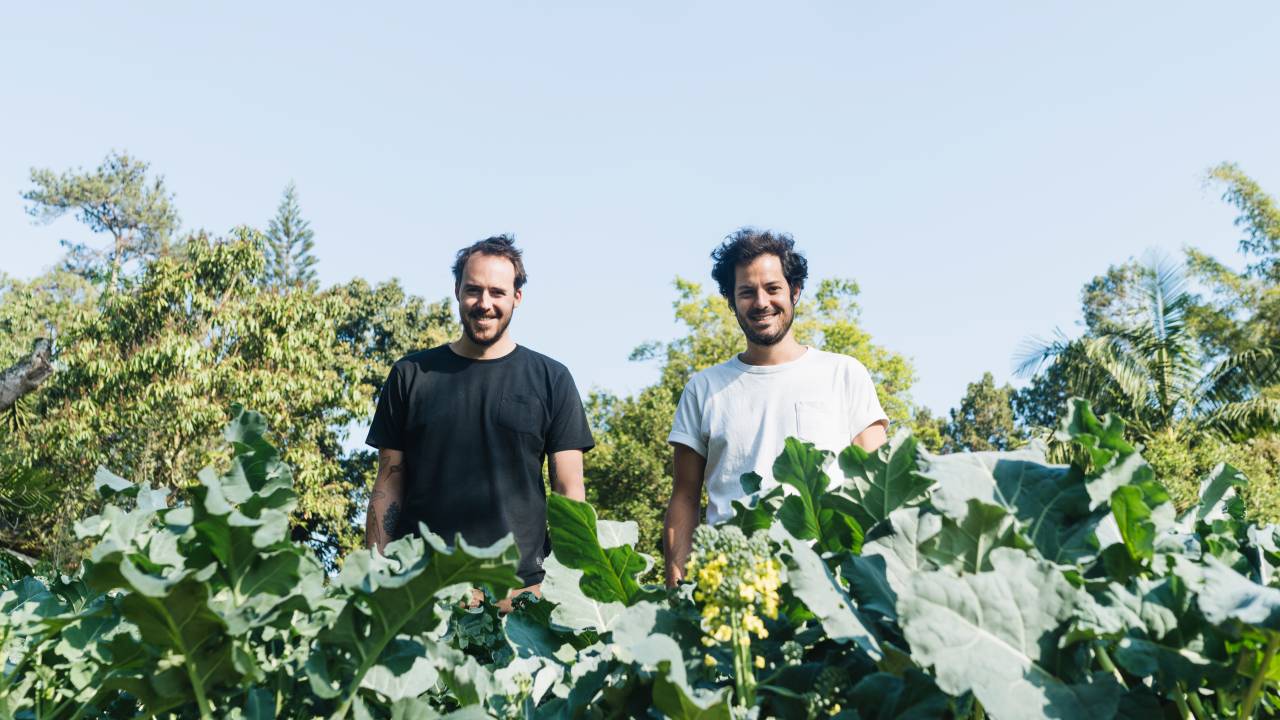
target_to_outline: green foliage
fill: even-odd
[[[124,280],[124,288],[98,291],[74,276],[58,272],[28,283],[9,281],[0,297],[0,326],[13,331],[0,342],[7,356],[17,356],[46,323],[56,323],[58,372],[20,405],[20,419],[0,453],[7,467],[38,468],[62,480],[51,502],[23,513],[3,539],[7,545],[60,562],[73,558],[70,524],[96,503],[91,484],[95,466],[108,464],[141,481],[179,491],[212,459],[209,437],[228,420],[225,408],[238,399],[254,403],[279,429],[283,453],[296,470],[300,499],[293,518],[298,533],[330,557],[360,543],[353,521],[357,498],[372,478],[367,454],[344,455],[341,442],[349,423],[366,418],[387,366],[407,350],[443,342],[454,330],[447,302],[431,306],[406,295],[394,281],[372,288],[360,281],[317,293],[302,287],[269,294],[257,288],[265,270],[260,236],[242,229],[225,241],[198,235],[188,238],[181,253],[146,261],[139,276]]]
[[[287,518],[298,502],[293,474],[264,436],[263,417],[236,410],[223,436],[233,454],[223,473],[204,470],[186,500],[171,505],[168,493],[101,471],[96,482],[108,504],[78,527],[94,544],[77,577],[50,581],[25,575],[0,588],[0,704],[7,716],[59,718],[144,716],[393,718],[646,716],[652,709],[677,718],[775,717],[994,718],[1269,717],[1280,709],[1280,535],[1277,527],[1250,524],[1238,493],[1248,481],[1224,464],[1203,481],[1195,505],[1178,515],[1118,421],[1076,402],[1060,432],[1076,460],[1069,466],[1047,464],[1037,445],[1017,451],[931,455],[903,435],[874,454],[845,451],[839,477],[823,479],[828,457],[792,439],[780,460],[817,509],[834,496],[833,513],[849,510],[869,526],[862,546],[827,546],[791,534],[781,498],[738,504],[738,514],[760,511],[766,526],[749,536],[733,525],[699,528],[689,575],[694,584],[667,591],[638,582],[650,560],[635,551],[636,525],[597,519],[588,504],[551,498],[554,552],[547,560],[543,600],[525,596],[505,618],[488,606],[468,611],[457,601],[479,586],[495,598],[519,583],[511,539],[487,549],[449,546],[430,534],[350,554],[338,576],[328,578],[307,547],[290,539]]]
[[[1211,169],[1208,174],[1208,179],[1225,185],[1223,198],[1241,212],[1234,223],[1246,232],[1240,243],[1240,248],[1243,253],[1257,258],[1257,262],[1249,268],[1250,274],[1271,279],[1273,283],[1280,279],[1280,205],[1235,163],[1223,163]]]
[[[1240,211],[1235,223],[1243,232],[1239,250],[1250,262],[1241,272],[1200,251],[1189,248],[1183,269],[1168,262],[1124,263],[1093,279],[1081,292],[1085,331],[1076,341],[1060,335],[1051,342],[1040,342],[1024,359],[1028,370],[1047,357],[1054,360],[1012,399],[1019,422],[1039,436],[1059,422],[1067,396],[1087,397],[1097,408],[1118,413],[1129,422],[1129,438],[1145,447],[1144,453],[1181,509],[1195,502],[1199,479],[1219,462],[1248,463],[1251,484],[1241,492],[1255,517],[1271,520],[1280,517],[1280,503],[1272,447],[1280,424],[1280,217],[1276,201],[1236,165],[1227,162],[1210,170],[1206,180],[1223,187],[1223,199]]]
[[[969,384],[958,408],[952,409],[945,430],[947,437],[942,449],[948,452],[967,451],[1010,450],[1025,441],[1025,432],[1015,424],[1013,405],[1014,388],[1007,384],[997,389],[991,372],[986,372],[978,382]]]
[[[267,264],[265,282],[265,287],[277,289],[306,287],[313,290],[318,288],[315,270],[317,260],[313,253],[314,243],[314,232],[301,214],[294,183],[290,182],[286,188],[276,214],[271,220],[265,236]]]
[[[50,222],[71,211],[95,233],[105,233],[111,236],[111,246],[97,251],[83,245],[72,245],[68,265],[82,274],[107,280],[108,286],[115,286],[125,265],[131,262],[151,260],[169,252],[171,237],[178,227],[179,219],[162,177],[147,179],[149,165],[123,153],[111,152],[94,172],[70,171],[59,175],[48,169],[33,169],[31,173],[33,188],[22,195],[29,203],[28,214],[38,221]]]

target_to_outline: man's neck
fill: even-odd
[[[517,343],[506,332],[499,340],[490,345],[480,345],[474,342],[464,334],[461,338],[451,343],[449,347],[454,353],[466,358],[480,360],[489,360],[501,358],[515,351]]]
[[[760,366],[777,365],[793,361],[800,358],[808,349],[797,342],[789,331],[782,340],[772,345],[759,345],[749,342],[747,350],[739,355],[739,359],[745,364]]]

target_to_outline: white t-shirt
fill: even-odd
[[[859,434],[876,421],[887,421],[868,370],[853,357],[808,348],[800,358],[784,364],[764,366],[747,365],[736,357],[695,374],[683,390],[668,441],[688,446],[707,459],[704,480],[709,498],[707,521],[714,524],[733,517],[731,501],[743,496],[740,475],[753,471],[763,478],[762,489],[776,485],[771,472],[773,463],[782,452],[786,437],[793,436],[838,454]]]

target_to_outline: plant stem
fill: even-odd
[[[1101,643],[1096,643],[1093,647],[1096,657],[1100,666],[1106,671],[1111,672],[1123,687],[1128,687],[1122,675],[1110,657],[1105,648]]]
[[[1177,706],[1181,720],[1187,720],[1191,715],[1186,699],[1180,684],[1175,684],[1171,691],[1172,698]]]
[[[1208,716],[1200,700],[1198,690],[1194,688],[1188,690],[1187,697],[1188,703],[1193,715],[1199,720],[1207,720]]]
[[[735,686],[740,707],[749,708],[754,705],[754,697],[755,679],[750,656],[750,641],[749,631],[742,625],[742,614],[740,610],[734,608],[730,613],[732,651],[734,663]]]
[[[181,632],[175,624],[172,616],[163,605],[152,599],[151,603],[157,609],[167,625],[175,646],[181,649],[183,653],[183,665],[191,684],[202,720],[212,720],[213,716],[204,688],[198,677],[192,659],[192,649],[187,646]]]
[[[1251,718],[1266,678],[1267,673],[1278,649],[1280,649],[1280,634],[1271,633],[1269,636],[1261,664],[1253,678],[1241,709],[1240,718]]]

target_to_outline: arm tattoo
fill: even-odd
[[[393,501],[388,507],[383,520],[384,523],[383,528],[388,536],[394,536],[400,515],[400,503]]]
[[[375,503],[386,495],[384,492],[375,490],[370,497],[366,521],[366,547],[377,547],[382,545],[383,539],[377,513],[374,507]]]
[[[383,543],[383,537],[376,512],[370,507],[366,521],[366,546],[370,548],[381,547]]]

